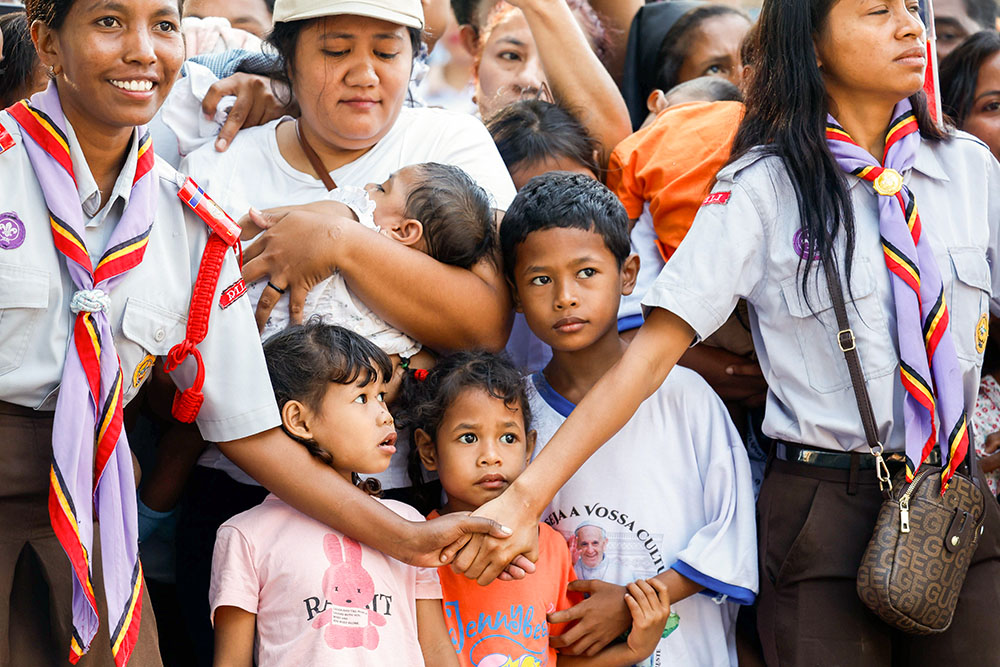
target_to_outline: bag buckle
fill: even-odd
[[[846,353],[855,349],[856,345],[855,337],[852,329],[848,328],[838,332],[838,343],[841,351]]]
[[[880,490],[886,498],[892,490],[891,476],[883,456],[884,446],[879,442],[874,447],[870,447],[870,453],[875,459],[875,467],[880,489]]]

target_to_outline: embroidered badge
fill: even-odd
[[[24,241],[26,233],[24,224],[16,213],[11,211],[9,212],[0,213],[0,249],[15,249],[21,246]]]
[[[983,314],[976,327],[975,338],[976,336],[976,349],[978,354],[982,354],[985,349],[989,332],[989,321],[988,314]]]
[[[802,259],[807,259],[809,254],[809,241],[804,237],[802,229],[798,229],[793,236],[793,248],[796,254]],[[819,253],[812,253],[812,259],[815,260],[821,259]]]
[[[15,146],[15,141],[6,129],[0,124],[0,155]]]
[[[716,192],[707,196],[701,205],[704,206],[715,204],[719,204],[723,205],[727,203],[731,195],[731,192],[727,191],[725,192]]]
[[[243,279],[241,278],[223,291],[220,297],[220,307],[224,309],[228,308],[230,305],[247,292],[247,288]]]
[[[147,354],[139,363],[135,368],[132,380],[132,384],[134,388],[138,388],[148,377],[155,363],[155,356]]]

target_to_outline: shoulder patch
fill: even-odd
[[[726,191],[722,192],[716,192],[707,196],[701,205],[704,206],[715,204],[725,205],[728,201],[731,195],[731,191]]]
[[[243,279],[239,278],[236,282],[225,289],[220,296],[220,305],[221,309],[226,309],[247,292],[247,287]]]
[[[4,126],[0,124],[0,154],[1,154],[14,147],[16,143],[14,139]]]
[[[188,177],[178,192],[178,197],[216,233],[225,241],[228,246],[233,246],[239,241],[241,229],[225,211],[220,207],[196,184],[194,180]]]

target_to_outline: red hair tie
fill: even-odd
[[[420,382],[424,382],[427,378],[429,374],[428,369],[414,369],[414,378]]]

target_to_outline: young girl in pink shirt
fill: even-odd
[[[215,630],[215,666],[372,666],[384,664],[458,666],[443,620],[440,584],[435,570],[407,565],[354,540],[297,511],[271,494],[258,506],[233,517],[220,527],[214,550],[210,602]],[[392,362],[378,347],[346,329],[313,321],[275,335],[263,347],[285,432],[345,478],[376,495],[378,483],[358,476],[385,471],[395,450],[396,434],[393,420],[384,403],[386,384],[392,376]],[[424,520],[416,510],[399,502],[375,499],[410,521]]]

